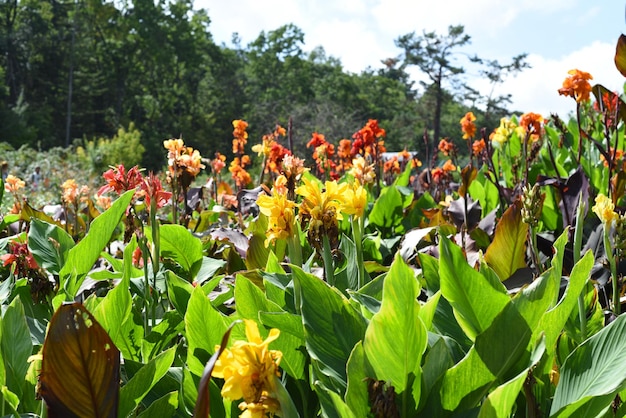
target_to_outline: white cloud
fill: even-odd
[[[575,110],[575,103],[572,98],[559,95],[557,90],[562,86],[563,81],[568,75],[568,70],[577,69],[588,72],[593,76],[592,84],[598,83],[613,91],[622,92],[625,79],[617,70],[613,61],[615,50],[615,45],[601,42],[595,42],[561,58],[548,58],[535,55],[529,56],[529,61],[533,68],[525,70],[515,78],[509,79],[501,89],[503,93],[512,93],[513,109],[527,112],[531,111],[547,116],[551,113],[558,113],[562,118]]]
[[[624,78],[616,71],[613,61],[615,43],[592,41],[596,39],[616,39],[622,27],[606,20],[615,16],[614,9],[623,14],[623,6],[611,5],[612,0],[600,6],[580,0],[520,0],[516,2],[505,2],[494,0],[441,0],[437,1],[415,0],[263,0],[196,0],[196,8],[207,8],[211,23],[210,30],[217,42],[230,45],[231,34],[238,31],[244,47],[263,31],[270,31],[292,22],[304,32],[307,52],[321,45],[328,55],[339,58],[347,71],[358,73],[368,67],[381,68],[381,60],[401,54],[393,41],[400,36],[415,31],[419,36],[424,30],[445,34],[449,25],[463,24],[472,41],[468,51],[504,63],[509,62],[512,56],[525,51],[530,52],[528,59],[532,67],[498,87],[496,94],[512,93],[512,109],[537,112],[547,116],[552,111],[564,116],[574,109],[573,99],[559,96],[557,91],[570,69],[575,68],[589,72],[594,76],[594,82],[600,83],[612,90],[622,91]],[[489,84],[476,79],[471,83],[485,94]],[[532,25],[539,17],[548,20],[550,24]]]

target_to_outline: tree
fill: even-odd
[[[527,53],[515,56],[509,64],[501,64],[496,60],[491,60],[475,56],[468,57],[461,49],[470,43],[471,37],[464,33],[463,25],[449,26],[447,35],[440,35],[434,32],[425,32],[419,37],[415,32],[399,37],[395,44],[404,51],[400,68],[405,71],[408,66],[417,66],[428,78],[430,82],[421,82],[425,92],[419,100],[423,115],[429,122],[426,127],[433,130],[433,141],[436,145],[443,135],[442,128],[442,116],[446,103],[459,102],[470,102],[470,108],[486,127],[496,126],[500,118],[508,113],[506,106],[510,103],[510,95],[495,96],[495,87],[503,82],[508,76],[516,74],[531,66],[526,62]],[[466,71],[464,65],[479,65],[478,74],[490,82],[492,89],[485,95],[470,87],[462,78]],[[465,64],[459,64],[457,58],[465,58]],[[484,105],[484,111],[479,111],[478,105]],[[457,120],[461,115],[450,115]],[[482,112],[482,117],[477,114]]]
[[[399,37],[396,41],[396,45],[404,50],[403,69],[411,65],[415,65],[428,76],[434,89],[435,101],[435,108],[433,118],[434,141],[438,142],[440,138],[441,115],[444,102],[444,81],[454,84],[459,82],[458,76],[465,71],[463,67],[455,65],[454,56],[458,49],[470,43],[470,36],[464,33],[464,28],[461,24],[456,26],[449,26],[447,35],[439,35],[434,32],[423,32],[423,36],[416,36],[415,32]],[[426,83],[422,82],[423,87],[427,87]]]

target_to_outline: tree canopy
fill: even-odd
[[[66,2],[47,0],[2,0],[0,6],[0,140],[16,147],[26,145],[42,149],[58,146],[83,145],[98,138],[112,137],[122,128],[135,127],[146,150],[143,166],[158,169],[163,165],[161,147],[164,139],[181,137],[208,157],[229,149],[232,136],[232,119],[248,120],[251,138],[259,138],[279,124],[286,126],[291,119],[293,147],[303,149],[313,132],[320,131],[332,142],[348,137],[369,119],[376,119],[389,133],[387,139],[388,149],[419,149],[425,129],[434,138],[458,135],[458,118],[470,110],[495,126],[498,115],[508,112],[506,97],[495,98],[474,91],[473,99],[452,94],[446,82],[454,81],[465,69],[451,60],[452,54],[471,39],[462,26],[451,26],[447,35],[426,32],[421,36],[411,34],[400,36],[396,44],[404,53],[396,58],[380,57],[384,67],[379,70],[368,68],[357,74],[346,72],[337,58],[328,56],[322,47],[304,51],[305,34],[297,26],[290,24],[260,34],[249,45],[217,46],[211,34],[211,19],[206,11],[194,9],[191,0],[124,0],[116,2],[85,0]],[[526,68],[523,53],[506,66],[477,56],[473,62],[484,66],[483,76],[495,83],[501,82],[506,75]],[[419,93],[407,72],[408,66],[417,66],[432,81]],[[443,110],[458,113],[442,118]]]

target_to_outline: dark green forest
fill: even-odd
[[[381,69],[364,69],[359,75],[345,71],[339,59],[328,56],[321,47],[304,51],[305,33],[293,24],[260,33],[254,41],[244,46],[234,37],[234,48],[216,44],[211,34],[211,16],[206,10],[195,10],[190,0],[125,0],[110,3],[99,0],[0,0],[0,140],[15,148],[26,145],[41,150],[79,145],[95,138],[106,138],[134,124],[146,149],[142,163],[147,168],[161,168],[163,161],[162,140],[181,137],[208,158],[217,150],[225,154],[231,146],[233,118],[247,120],[252,143],[277,125],[290,126],[295,152],[302,150],[314,131],[323,133],[330,142],[349,137],[369,119],[376,119],[388,133],[386,140],[388,150],[422,149],[425,133],[433,141],[442,137],[460,138],[459,120],[468,110],[476,113],[478,127],[494,128],[502,116],[513,114],[508,96],[489,97],[467,85],[464,77],[468,64],[495,85],[527,67],[523,53],[504,64],[475,55],[461,62],[455,57],[472,46],[462,25],[450,26],[447,33],[439,34],[416,28],[416,32],[397,35],[396,50],[381,58]],[[412,68],[424,73],[426,82],[414,83],[408,75]]]

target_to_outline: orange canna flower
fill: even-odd
[[[578,102],[586,102],[590,100],[591,86],[589,82],[593,77],[587,72],[581,71],[577,69],[573,69],[568,72],[569,76],[564,80],[562,88],[558,89],[559,94],[561,95],[573,97]]]
[[[14,193],[25,187],[25,182],[19,178],[13,175],[8,175],[6,179],[5,180],[5,189],[7,192]]]
[[[444,172],[447,173],[454,171],[456,171],[456,167],[452,162],[451,160],[447,160],[442,167]]]
[[[474,156],[478,156],[482,154],[486,149],[486,144],[483,138],[479,140],[475,140],[472,145],[472,151]]]
[[[536,140],[541,133],[541,124],[545,121],[541,115],[534,113],[530,112],[524,114],[521,116],[519,125],[525,129],[527,133],[530,133],[533,140]]]
[[[467,112],[465,116],[460,120],[461,128],[464,134],[462,139],[469,139],[474,137],[476,133],[476,127],[474,123],[476,119],[475,115],[471,112]]]
[[[234,128],[233,133],[234,138],[232,142],[233,146],[233,154],[241,154],[245,153],[244,148],[247,142],[248,134],[246,130],[248,126],[248,123],[242,120],[233,120],[232,124]]]
[[[435,167],[431,172],[431,176],[434,182],[437,183],[441,182],[445,174],[443,169],[440,167]]]
[[[438,147],[439,151],[443,153],[446,156],[454,155],[456,152],[456,148],[454,144],[450,141],[447,140],[447,138],[444,138],[439,141]]]
[[[78,185],[74,179],[68,179],[61,185],[62,191],[62,199],[65,203],[69,204],[73,204],[77,202],[77,198],[79,194],[79,190]]]

